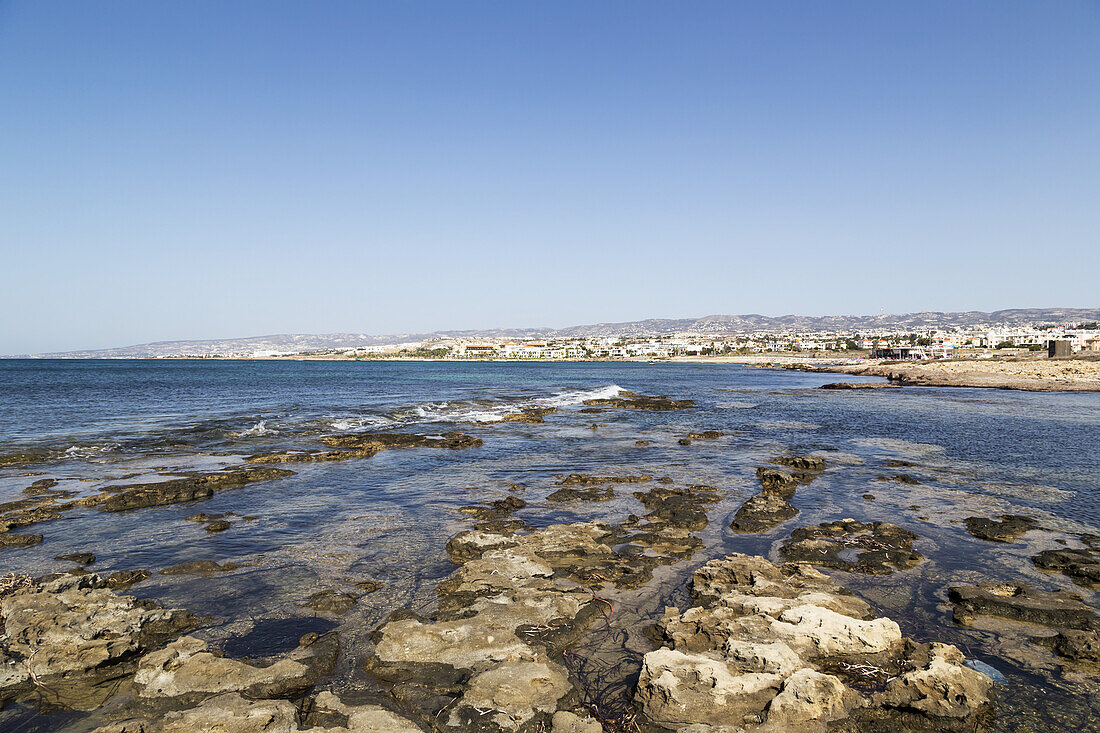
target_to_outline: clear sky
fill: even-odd
[[[0,354],[103,347],[157,340],[230,337],[288,332],[400,332],[456,328],[543,326],[719,313],[830,314],[1052,306],[1100,307],[1100,2],[595,2],[0,2]]]

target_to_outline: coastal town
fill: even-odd
[[[318,356],[373,359],[400,358],[426,358],[472,360],[654,360],[688,357],[793,354],[807,356],[872,356],[910,358],[937,358],[1007,351],[1048,352],[1052,343],[1062,343],[1060,355],[1100,351],[1100,324],[1093,322],[1070,326],[1013,328],[995,327],[948,330],[932,329],[903,333],[894,331],[830,332],[757,332],[723,335],[691,333],[646,337],[608,336],[542,339],[488,338],[440,338],[418,341],[306,352],[265,350],[230,354],[197,354],[193,357],[266,358]]]

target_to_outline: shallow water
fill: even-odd
[[[1095,604],[1097,596],[1062,577],[1036,571],[1029,556],[1079,532],[1100,530],[1100,394],[1058,394],[951,388],[850,391],[818,391],[832,376],[719,364],[135,361],[0,361],[0,455],[28,451],[44,454],[46,462],[0,470],[0,502],[15,499],[36,478],[58,478],[58,488],[89,492],[178,470],[222,468],[258,451],[311,448],[320,435],[379,429],[436,434],[457,429],[484,439],[483,447],[465,450],[391,450],[364,460],[288,465],[297,475],[222,492],[205,502],[110,514],[82,510],[28,529],[46,536],[38,546],[0,551],[0,570],[41,574],[73,567],[52,557],[86,549],[97,554],[96,571],[163,567],[187,560],[236,561],[240,570],[212,576],[155,576],[128,592],[212,617],[199,633],[234,655],[257,657],[281,651],[303,633],[334,622],[341,635],[343,659],[328,687],[348,693],[365,683],[355,667],[370,653],[369,631],[397,607],[431,608],[437,582],[453,569],[443,550],[447,538],[471,524],[458,507],[508,495],[511,483],[528,504],[515,515],[535,526],[590,518],[617,522],[642,508],[626,485],[608,503],[547,503],[557,476],[574,472],[666,474],[678,484],[708,484],[720,488],[724,501],[711,507],[704,548],[690,561],[658,572],[661,587],[614,593],[622,629],[659,615],[664,602],[676,602],[693,567],[735,550],[777,557],[778,544],[796,527],[844,517],[895,522],[921,535],[916,547],[928,562],[893,576],[836,575],[920,640],[949,640],[1007,677],[998,687],[998,730],[1046,720],[1044,730],[1088,729],[1090,689],[1060,675],[1048,659],[1021,659],[1024,631],[967,629],[953,626],[944,588],[957,581],[1022,580],[1044,588],[1070,588]],[[739,504],[758,490],[754,470],[779,452],[821,452],[830,470],[794,497],[801,515],[764,535],[736,535],[727,528]],[[580,413],[582,399],[614,394],[621,389],[697,400],[697,409],[667,412],[620,410]],[[1010,545],[980,541],[965,532],[962,517],[1030,513],[1045,526]],[[303,603],[311,593],[368,579],[384,583],[341,618],[320,621]],[[4,730],[79,730],[82,721],[11,706],[0,715]],[[542,424],[490,423],[504,414],[535,405],[561,407]],[[235,513],[230,530],[213,535],[183,518],[198,511]],[[604,632],[599,644],[633,654],[645,649],[644,638]],[[720,439],[677,443],[689,430],[725,430]],[[902,472],[915,477],[919,486],[875,480]],[[913,467],[886,469],[886,459],[911,460]]]

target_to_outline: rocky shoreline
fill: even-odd
[[[95,733],[161,733],[187,730],[256,731],[344,730],[349,731],[542,731],[595,733],[606,728],[582,702],[584,697],[564,660],[571,644],[606,615],[611,603],[598,595],[604,583],[629,586],[637,581],[636,556],[615,546],[653,539],[645,531],[623,537],[624,529],[595,522],[552,526],[522,535],[469,530],[452,538],[447,549],[460,569],[440,587],[439,609],[431,618],[400,610],[374,632],[375,646],[363,669],[392,693],[388,704],[349,705],[330,692],[309,692],[334,667],[340,646],[335,633],[304,635],[295,650],[258,666],[214,653],[203,640],[184,634],[200,622],[189,613],[119,595],[97,574],[83,574],[28,580],[0,596],[5,635],[0,650],[0,701],[33,698],[57,706],[89,711],[120,696]],[[686,611],[669,607],[658,625],[667,645],[645,655],[634,693],[637,731],[740,731],[880,729],[974,730],[989,701],[990,678],[964,665],[962,654],[952,645],[916,643],[903,638],[894,621],[876,617],[871,607],[813,568],[795,564],[775,565],[760,557],[734,555],[707,563],[692,578],[694,606]],[[672,551],[653,564],[691,554],[690,542],[669,544],[663,539],[651,546]]]
[[[917,362],[882,362],[870,364],[838,364],[818,365],[804,362],[785,364],[780,368],[819,373],[832,373],[885,378],[894,386],[973,387],[1042,392],[1100,392],[1100,359],[1030,359],[1024,360],[970,359]],[[869,389],[873,383],[840,383],[823,386],[827,389]]]
[[[549,521],[533,514],[522,484],[484,495],[455,511],[465,528],[449,535],[444,552],[455,570],[435,586],[435,604],[400,608],[370,627],[367,645],[349,647],[344,629],[302,632],[293,647],[252,657],[227,653],[201,636],[205,620],[191,610],[126,595],[127,589],[155,577],[192,576],[196,584],[243,569],[247,561],[189,560],[165,567],[96,574],[94,552],[72,552],[56,557],[79,567],[39,577],[13,574],[0,579],[0,708],[13,704],[82,715],[70,730],[100,733],[179,733],[197,730],[244,733],[419,731],[505,733],[769,733],[781,731],[979,731],[990,727],[998,701],[993,669],[945,639],[908,636],[843,578],[900,577],[933,564],[914,523],[846,518],[793,526],[812,501],[805,496],[852,463],[838,452],[799,452],[790,447],[754,464],[758,490],[719,524],[736,536],[766,538],[771,552],[706,554],[704,537],[729,489],[665,475],[661,467],[559,475],[545,497],[547,510],[594,514],[609,502],[629,502],[633,512],[613,521]],[[486,445],[483,439],[455,431],[434,435],[377,432],[319,437],[320,448],[260,451],[227,468],[110,485],[86,496],[39,477],[24,490],[24,498],[0,506],[0,552],[26,552],[44,536],[9,530],[37,527],[84,509],[112,515],[209,500],[221,492],[261,483],[273,487],[313,465],[372,459],[384,451],[421,449],[445,456]],[[1016,578],[942,585],[948,616],[965,629],[991,624],[1026,624],[1021,645],[1091,691],[1100,672],[1100,624],[1089,594],[1100,589],[1100,537],[1083,533],[1030,557],[1034,570],[1057,575],[1081,590],[1042,591]],[[961,523],[973,541],[1012,545],[1045,523],[1022,514],[966,517]],[[347,577],[343,586],[316,590],[300,605],[328,618],[344,616],[381,583]],[[691,411],[695,401],[625,392],[616,397],[587,400],[583,410]],[[883,460],[880,493],[920,489],[924,477],[917,462]],[[724,450],[734,435],[709,427],[665,436],[680,451]],[[184,517],[214,536],[251,517],[212,509]],[[506,415],[491,431],[542,425],[557,409],[532,409]],[[605,658],[585,655],[583,644],[606,642],[624,632],[632,641]],[[327,688],[340,663],[354,670],[352,689]],[[675,601],[646,613],[637,612],[642,596]],[[630,436],[635,450],[651,445]]]

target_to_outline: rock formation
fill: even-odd
[[[964,665],[960,650],[946,644],[919,644],[904,638],[894,621],[876,617],[868,604],[843,590],[824,574],[802,565],[775,565],[762,558],[737,554],[707,563],[694,575],[692,595],[696,605],[682,612],[670,607],[659,625],[668,645],[645,655],[635,699],[648,720],[667,729],[695,733],[710,731],[825,731],[827,726],[849,725],[850,730],[924,728],[943,730],[972,730],[993,685],[988,677]]]

